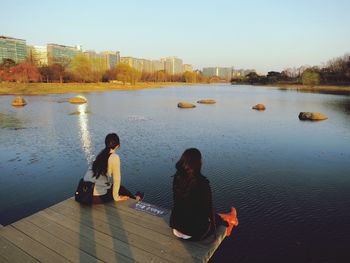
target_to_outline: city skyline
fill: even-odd
[[[0,36],[0,61],[7,59],[11,59],[16,63],[20,63],[26,60],[39,67],[46,66],[51,66],[54,64],[60,64],[68,69],[74,57],[81,54],[94,61],[92,68],[93,70],[105,68],[105,70],[114,68],[120,63],[126,64],[140,72],[145,73],[153,73],[157,71],[162,70],[171,75],[175,75],[182,74],[187,71],[193,72],[193,66],[190,64],[184,64],[182,59],[175,56],[170,56],[162,58],[158,60],[152,60],[140,58],[120,56],[120,51],[102,51],[97,53],[95,50],[87,49],[85,51],[81,45],[70,46],[54,43],[48,43],[44,46],[32,45],[27,45],[26,40],[7,36]],[[233,71],[233,67],[227,68],[214,67],[210,68],[203,68],[203,73],[205,69],[210,70],[207,72],[215,72],[214,74],[202,74],[209,77],[214,76],[221,77],[225,76],[224,79],[230,79]],[[225,72],[230,72],[231,72],[230,76]]]
[[[28,1],[14,0],[2,4],[3,10],[9,10],[1,15],[6,23],[0,23],[0,35],[26,39],[28,45],[45,45],[49,43],[58,43],[70,46],[82,45],[84,49],[97,51],[118,50],[122,55],[152,59],[166,57],[172,54],[181,58],[195,68],[218,66],[222,67],[253,68],[262,73],[272,70],[280,71],[286,68],[307,65],[319,65],[350,51],[350,35],[345,33],[350,22],[350,18],[347,14],[350,4],[346,1],[318,1],[312,0],[305,3],[301,0],[280,2],[271,0],[263,3],[258,1],[239,2],[235,1],[218,1],[214,7],[210,1],[170,2],[151,1],[134,3],[115,1],[76,1],[72,2],[66,1],[48,3],[43,1]]]

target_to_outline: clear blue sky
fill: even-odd
[[[0,35],[9,36],[26,39],[28,44],[43,45],[50,43],[69,45],[81,44],[84,49],[92,49],[97,51],[110,50],[119,50],[122,56],[132,56],[153,59],[171,55],[175,55],[198,68],[209,66],[233,66],[237,68],[254,68],[263,73],[269,70],[281,70],[288,67],[297,67],[303,65],[318,65],[350,51],[350,0],[248,0],[244,1],[228,0],[205,1],[183,0],[171,1],[161,0],[62,0],[58,1],[28,0],[1,0]]]

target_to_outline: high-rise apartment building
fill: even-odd
[[[121,57],[120,60],[120,62],[126,64],[140,72],[144,71],[143,70],[143,63],[142,59],[139,59],[131,57]]]
[[[174,56],[170,56],[172,57],[169,57],[161,59],[161,61],[164,61],[165,65],[165,69],[166,73],[173,75],[180,74],[184,73],[183,72],[183,61],[180,59]]]
[[[232,68],[228,67],[205,67],[207,68],[203,68],[203,75],[208,77],[212,77],[214,76],[218,77],[222,79],[229,80],[232,78]]]
[[[105,58],[107,65],[107,69],[112,69],[116,67],[116,65],[120,63],[120,52],[118,51],[103,51],[105,52],[101,52],[101,53]]]
[[[189,71],[187,72],[193,72],[193,68],[192,65],[188,64],[183,64],[183,72]]]
[[[160,60],[153,60],[152,63],[152,72],[162,71],[165,70],[165,62]]]
[[[60,64],[64,66],[67,67],[75,56],[81,53],[81,47],[79,46],[74,47],[55,44],[49,43],[51,44],[47,44],[48,62],[49,66],[56,63]]]
[[[27,55],[29,60],[35,65],[40,67],[49,65],[48,64],[48,58],[47,47],[45,46],[27,46]]]
[[[153,71],[152,61],[147,59],[141,59],[142,63],[142,72],[148,73],[152,73]]]
[[[88,58],[91,59],[97,58],[99,57],[99,53],[98,55],[94,50],[87,50],[82,53]]]
[[[233,70],[233,77],[237,78],[246,76],[247,75],[252,72],[256,72],[255,69],[239,69],[237,70]]]
[[[91,68],[94,71],[104,71],[108,69],[107,59],[106,56],[101,53],[97,53],[93,50],[88,50],[83,52],[83,54],[88,58],[90,62]]]
[[[13,38],[12,37],[0,36],[0,63],[2,63],[3,59],[10,59],[14,61],[16,63],[18,63],[26,59],[27,55],[27,53],[26,40]]]

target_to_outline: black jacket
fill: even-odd
[[[175,190],[178,182],[177,177],[175,174],[173,184],[173,196],[174,202],[170,220],[170,227],[174,228],[183,233],[192,236],[193,241],[204,238],[214,224],[213,210],[212,205],[212,197],[210,185],[208,179],[202,175],[197,176],[195,180],[191,184],[186,191],[183,192]]]

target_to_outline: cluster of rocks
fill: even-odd
[[[25,106],[27,103],[25,99],[20,96],[18,96],[11,102],[12,106],[19,107]],[[73,104],[82,104],[87,103],[87,99],[85,97],[79,96],[78,96],[68,99],[68,103],[69,102]]]
[[[300,120],[305,120],[316,121],[325,120],[329,118],[325,115],[319,112],[300,112],[299,117]],[[193,104],[186,102],[179,102],[178,105],[179,108],[194,108],[197,106]],[[197,103],[202,104],[215,104],[216,102],[215,100],[211,99],[204,99],[206,100],[201,100],[197,101]],[[257,104],[253,106],[252,109],[260,111],[262,111],[266,110],[266,106],[263,104]]]
[[[300,120],[305,120],[316,121],[325,120],[329,118],[325,115],[319,112],[300,112],[298,116]],[[17,96],[12,102],[12,106],[17,107],[22,107],[26,105],[27,103],[25,99],[19,96]],[[73,104],[82,104],[87,103],[87,99],[85,97],[79,96],[75,96],[77,97],[70,98],[68,101]],[[197,106],[193,104],[186,102],[179,102],[177,106],[184,109],[189,108],[194,108]],[[211,99],[205,99],[197,101],[197,103],[202,104],[215,104],[216,102],[215,100]],[[256,105],[251,108],[259,111],[263,111],[267,109],[266,108],[264,104],[256,104]]]
[[[179,102],[177,106],[179,107],[177,108],[195,108],[196,106],[197,105],[187,102]],[[202,104],[215,104],[216,102],[215,100],[211,99],[203,99],[205,100],[201,100],[197,101],[197,103]]]

